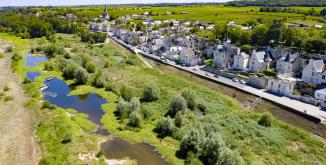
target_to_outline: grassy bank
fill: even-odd
[[[261,113],[243,111],[239,102],[217,91],[211,90],[204,85],[195,83],[186,78],[173,73],[167,74],[157,69],[152,69],[144,67],[139,59],[133,55],[127,55],[122,53],[117,50],[110,44],[104,46],[82,47],[80,45],[78,51],[74,52],[75,55],[81,54],[86,54],[91,55],[91,59],[102,72],[106,74],[109,81],[117,87],[126,86],[131,90],[133,96],[141,98],[144,84],[151,82],[160,87],[161,94],[158,100],[154,102],[141,102],[141,109],[147,109],[151,111],[151,115],[150,119],[143,120],[141,128],[131,128],[124,122],[119,120],[114,112],[118,97],[111,92],[87,86],[81,86],[77,88],[77,92],[72,94],[78,94],[90,92],[96,93],[108,99],[110,103],[102,106],[106,114],[100,120],[108,130],[121,137],[132,142],[147,142],[155,145],[161,154],[167,158],[173,164],[179,164],[183,162],[175,156],[175,152],[178,150],[180,141],[189,129],[201,125],[212,128],[220,132],[223,138],[230,147],[235,150],[239,150],[246,163],[255,164],[275,164],[279,163],[284,164],[290,163],[303,164],[306,162],[325,162],[325,144],[301,129],[292,126],[273,118],[273,127],[264,127],[257,124]],[[170,99],[173,95],[178,95],[187,87],[195,91],[197,96],[197,102],[205,104],[207,108],[206,115],[199,115],[192,113],[188,123],[177,131],[173,137],[167,137],[162,140],[157,138],[157,134],[153,132],[157,121],[167,112]],[[118,62],[116,58],[123,58],[126,62]],[[127,60],[134,62],[126,63]]]
[[[93,87],[91,82],[76,87],[70,94],[75,95],[90,93],[95,93],[107,99],[109,103],[102,105],[105,115],[100,119],[105,128],[117,136],[134,143],[143,142],[151,143],[156,146],[160,154],[173,164],[183,164],[184,161],[176,156],[181,139],[193,128],[201,127],[220,133],[228,147],[239,152],[246,164],[304,164],[311,162],[318,164],[326,163],[326,148],[324,143],[307,132],[273,118],[271,127],[265,127],[257,123],[261,117],[260,113],[244,111],[239,102],[218,91],[212,90],[204,85],[192,81],[188,78],[173,73],[167,74],[159,69],[146,68],[134,54],[125,54],[110,44],[97,46],[80,43],[79,38],[68,35],[60,35],[61,39],[60,44],[69,45],[65,46],[65,50],[69,51],[69,55],[57,55],[49,60],[54,67],[54,71],[42,72],[41,76],[36,78],[36,82],[25,86],[28,94],[38,90],[34,88],[40,85],[47,76],[55,76],[62,78],[58,66],[60,61],[64,58],[80,62],[80,56],[87,56],[89,61],[94,63],[97,71],[100,70],[105,79],[110,85],[110,90]],[[38,129],[38,134],[48,152],[44,159],[49,161],[62,160],[67,162],[75,161],[78,152],[94,151],[96,142],[99,137],[86,133],[93,128],[86,121],[85,116],[81,115],[76,120],[72,120],[61,109],[51,110],[47,108],[40,108],[39,102],[39,95],[32,94],[35,98],[31,101],[30,106],[35,108],[42,116],[41,125]],[[175,95],[180,95],[185,88],[191,88],[196,94],[196,101],[206,107],[204,112],[200,113],[196,111],[186,110],[187,117],[182,127],[178,128],[173,135],[160,139],[154,131],[157,121],[161,120],[168,110],[170,99]],[[150,83],[158,85],[161,92],[158,100],[151,102],[141,102],[140,110],[146,110],[150,116],[142,119],[140,128],[130,127],[125,120],[120,120],[116,115],[115,111],[122,89],[127,87],[133,97],[142,98],[144,84]],[[61,158],[55,159],[54,155],[70,155],[65,159]],[[66,137],[70,137],[67,143],[61,144],[63,138],[66,143]],[[59,136],[49,138],[50,132]],[[73,84],[74,80],[68,80],[67,84]],[[50,124],[62,121],[62,124]],[[56,130],[63,131],[60,135]],[[90,79],[96,74],[90,74]],[[60,129],[66,126],[70,129]],[[36,70],[41,69],[36,66]],[[70,136],[60,136],[66,134]],[[36,38],[34,42],[38,42]]]
[[[51,72],[42,72],[43,63],[36,67],[29,67],[25,66],[25,58],[27,53],[33,45],[37,44],[36,40],[25,40],[6,34],[0,34],[0,39],[10,43],[13,47],[13,51],[7,54],[18,54],[22,57],[12,64],[14,71],[24,80],[26,72],[37,71],[41,72],[41,76],[37,77],[35,82],[24,81],[23,85],[25,93],[30,98],[25,107],[33,111],[37,122],[34,129],[36,130],[36,139],[42,147],[42,156],[39,164],[84,164],[85,162],[89,164],[105,164],[103,156],[99,156],[99,160],[92,160],[88,159],[81,161],[78,157],[79,153],[95,153],[99,152],[98,143],[103,137],[99,135],[89,134],[89,132],[95,129],[95,125],[86,119],[88,117],[83,114],[72,113],[74,111],[69,111],[74,117],[73,121],[65,110],[52,106],[43,101],[40,94],[39,86],[42,84],[46,77],[55,77],[62,78],[60,72],[53,71]]]

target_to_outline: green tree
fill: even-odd
[[[283,21],[281,20],[274,20],[271,25],[268,29],[266,36],[267,40],[270,41],[275,41],[276,44],[282,42],[283,42],[284,38],[284,34],[286,30],[286,26],[285,26]]]
[[[185,110],[187,106],[187,104],[185,100],[182,96],[175,96],[171,98],[169,105],[169,109],[167,113],[167,115],[172,116],[170,117],[174,117],[175,116],[177,112]]]
[[[317,37],[313,37],[315,38],[311,38],[307,41],[306,46],[307,51],[310,52],[322,53],[322,54],[326,52],[326,39],[321,38]]]
[[[195,155],[196,154],[200,151],[201,147],[201,143],[203,142],[203,136],[198,129],[193,128],[193,129],[190,130],[187,135],[182,138],[180,145],[180,152],[181,156],[187,156],[188,152],[192,151]]]
[[[84,68],[80,67],[75,71],[74,76],[76,80],[76,83],[79,84],[86,84],[88,79],[88,74],[87,72]]]
[[[135,111],[131,112],[130,116],[129,114],[128,125],[130,125],[132,127],[141,127],[141,119],[142,121],[141,115],[139,111]]]
[[[176,128],[174,124],[172,119],[168,116],[168,117],[162,119],[157,122],[155,130],[159,135],[160,137],[171,136],[176,130]]]
[[[158,86],[154,84],[150,83],[152,84],[147,84],[144,86],[143,93],[143,100],[148,102],[155,101],[159,98],[160,92],[160,90]]]
[[[252,43],[255,45],[263,45],[265,44],[267,39],[266,38],[266,34],[268,30],[266,26],[262,25],[258,25],[260,26],[255,26],[252,31]]]
[[[70,61],[68,61],[66,65],[63,69],[63,77],[67,79],[73,79],[74,77],[75,71],[77,70],[77,66],[74,62]]]
[[[188,108],[193,110],[195,108],[196,104],[196,94],[192,89],[188,88],[183,91],[181,96],[186,100]]]
[[[213,165],[218,164],[220,159],[221,159],[221,155],[224,153],[221,153],[224,149],[226,147],[225,143],[219,133],[215,132],[211,132],[205,139],[203,143],[202,150],[201,155],[200,153],[200,158],[204,163],[205,164]]]

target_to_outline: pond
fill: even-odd
[[[105,142],[101,144],[102,150],[103,148],[104,156],[108,159],[122,159],[128,157],[132,160],[136,160],[138,165],[168,165],[168,162],[164,160],[154,147],[146,143],[142,143],[132,144],[120,138],[116,137],[112,139]]]
[[[35,78],[41,75],[41,73],[36,71],[37,72],[28,72],[26,73],[26,77],[32,81],[33,83],[35,80]]]
[[[92,93],[82,95],[70,96],[69,95],[70,91],[71,93],[71,88],[62,80],[55,78],[51,79],[53,80],[45,81],[45,83],[49,87],[43,90],[44,99],[48,100],[51,103],[55,105],[64,109],[68,109],[69,108],[74,109],[81,113],[84,113],[88,115],[90,120],[96,124],[101,126],[100,119],[104,113],[101,108],[102,104],[104,104],[108,102],[103,98],[96,94]]]
[[[72,87],[68,86],[64,81],[56,78],[48,78],[44,81],[44,85],[42,86],[43,94],[43,98],[53,104],[64,109],[68,109],[69,108],[77,110],[78,112],[87,114],[89,116],[89,120],[95,123],[98,127],[98,129],[91,133],[105,135],[109,135],[109,132],[104,128],[100,122],[101,117],[105,114],[101,108],[102,104],[107,103],[107,100],[96,94],[92,93],[82,95],[68,96],[72,89]],[[145,165],[164,165],[168,164],[160,155],[156,150],[155,152],[155,147],[145,143],[132,144],[120,138],[114,137],[101,144],[101,148],[103,149],[104,155],[107,159],[122,159],[128,157],[133,160],[137,160],[138,164]],[[32,67],[37,66],[39,62],[44,62],[48,60],[45,56],[33,56],[29,53],[26,58],[26,65]],[[41,75],[40,72],[27,72],[25,76],[31,80],[31,81],[35,81],[36,77]]]
[[[26,66],[32,67],[37,66],[40,62],[44,62],[48,61],[48,58],[45,56],[34,56],[30,53],[28,53],[26,57],[26,61],[25,62]]]

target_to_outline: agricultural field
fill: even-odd
[[[235,21],[239,23],[244,23],[250,20],[255,20],[261,18],[268,23],[269,22],[275,19],[281,19],[285,18],[288,22],[293,23],[304,23],[309,25],[316,24],[322,24],[317,21],[324,18],[323,17],[317,16],[306,16],[305,18],[303,14],[289,13],[269,13],[259,12],[260,7],[235,7],[219,5],[190,5],[188,6],[168,6],[160,7],[138,6],[108,6],[109,14],[115,17],[122,16],[130,14],[142,14],[145,12],[152,12],[153,14],[152,18],[160,20],[171,19],[188,20],[186,19],[193,20],[206,21],[210,23],[224,24],[230,21]],[[76,12],[77,16],[99,16],[103,10],[103,6],[83,7]],[[290,7],[292,8],[307,11],[311,9],[311,7]],[[319,13],[324,7],[313,7]],[[180,14],[180,12],[187,12],[190,14]],[[172,14],[167,15],[166,12],[170,12]]]

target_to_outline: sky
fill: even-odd
[[[48,5],[55,6],[60,6],[67,5],[65,6],[74,5],[85,5],[104,4],[120,4],[141,3],[162,3],[166,2],[171,3],[177,3],[204,2],[222,2],[231,1],[229,0],[0,0],[0,7],[7,6],[50,6]]]

